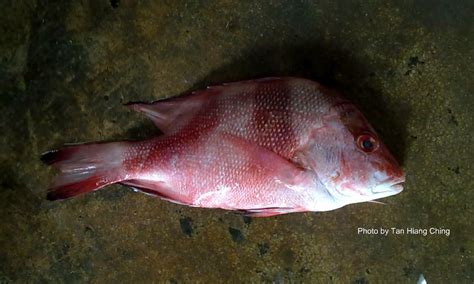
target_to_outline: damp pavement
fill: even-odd
[[[127,1],[123,0],[45,1],[7,1],[0,3],[0,241],[0,282],[147,282],[151,280],[173,283],[192,282],[246,282],[377,283],[382,282],[415,283],[422,272],[427,281],[472,283],[474,275],[473,252],[473,177],[474,41],[474,1]],[[40,163],[39,154],[64,143],[145,138],[160,134],[144,117],[122,106],[128,101],[151,100],[173,96],[213,84],[267,76],[304,76],[337,88],[358,104],[405,169],[408,178],[402,194],[385,199],[386,205],[368,203],[351,205],[333,212],[295,214],[263,219],[252,219],[227,211],[184,207],[159,200],[117,185],[88,195],[61,202],[45,201],[46,189],[55,172]],[[411,229],[447,229],[450,233],[422,234],[406,233]],[[405,229],[405,234],[377,234],[373,229]]]

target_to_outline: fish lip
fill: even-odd
[[[404,182],[399,182],[395,184],[392,184],[390,187],[390,189],[393,191],[398,193],[399,192],[403,191]]]
[[[404,179],[403,180],[399,180],[386,184],[388,183],[383,183],[379,185],[372,188],[371,190],[373,194],[385,194],[389,193],[394,194],[400,193],[403,189]]]

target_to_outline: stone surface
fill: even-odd
[[[175,282],[328,282],[361,283],[386,281],[415,283],[420,273],[429,281],[468,283],[474,279],[473,175],[474,43],[474,1],[186,1],[157,1],[93,0],[73,1],[5,0],[0,3],[0,218],[0,282],[141,282],[153,280]],[[145,138],[158,134],[149,121],[121,106],[127,101],[150,100],[176,95],[212,84],[258,77],[289,75],[312,78],[342,90],[358,104],[403,165],[407,174],[405,192],[385,200],[386,206],[368,203],[352,205],[333,212],[296,214],[264,219],[249,219],[229,212],[178,206],[117,186],[64,202],[45,201],[45,191],[54,173],[39,162],[40,153],[68,142]],[[449,228],[451,235],[357,235],[358,227],[369,228]]]

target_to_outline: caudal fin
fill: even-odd
[[[60,174],[53,183],[47,194],[47,200],[55,200],[64,199],[85,193],[97,190],[107,185],[122,181],[124,176],[122,164],[123,162],[123,154],[126,147],[126,142],[115,142],[111,143],[85,144],[84,145],[72,146],[47,152],[42,155],[41,159],[45,164],[52,165],[60,170]]]

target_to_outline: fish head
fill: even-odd
[[[348,204],[369,201],[397,194],[403,190],[404,174],[400,166],[360,111],[353,104],[345,103],[334,108],[330,115],[324,117],[323,122],[324,126],[319,128],[313,138],[310,154],[310,162],[319,179],[334,199],[334,209]]]

